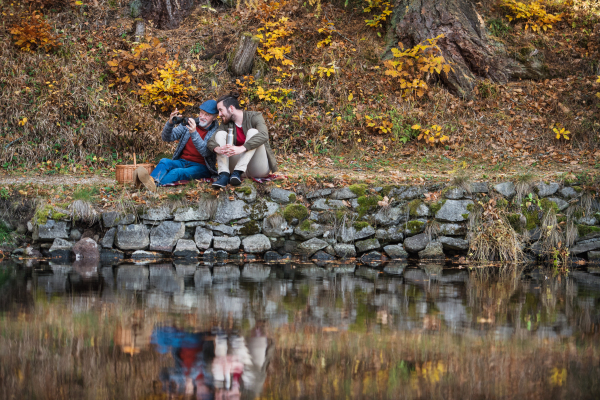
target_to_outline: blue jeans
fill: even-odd
[[[211,177],[211,173],[205,165],[189,161],[182,159],[174,160],[163,158],[154,169],[151,174],[158,186],[185,180],[189,181],[194,179],[209,178]]]

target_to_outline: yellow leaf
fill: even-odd
[[[411,128],[415,130],[420,130],[421,128],[421,126],[417,124],[415,126],[414,124]]]
[[[353,95],[351,92],[348,97],[348,101],[352,101],[353,97]]]

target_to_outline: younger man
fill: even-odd
[[[261,112],[243,111],[239,104],[238,95],[233,93],[220,97],[217,101],[217,108],[222,121],[218,132],[208,141],[208,149],[216,153],[218,167],[219,179],[211,185],[216,189],[225,188],[229,183],[236,187],[241,184],[242,175],[259,178],[268,176],[269,172],[277,172],[277,164],[276,159],[270,147],[268,130]],[[228,128],[232,128],[234,136],[232,145],[226,145]]]

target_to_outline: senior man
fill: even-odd
[[[208,141],[208,148],[216,153],[219,177],[212,185],[214,189],[224,188],[229,184],[236,187],[242,183],[242,176],[260,178],[268,176],[270,171],[274,173],[277,169],[276,159],[270,147],[268,130],[261,112],[245,111],[241,109],[238,99],[239,94],[231,93],[221,97],[217,101],[217,108],[222,121],[218,132]],[[230,128],[233,132],[233,144],[227,144],[227,135]]]
[[[176,126],[173,121],[175,117],[181,117],[178,110],[173,111],[162,132],[162,139],[166,142],[172,142],[179,139],[179,143],[172,159],[162,158],[150,175],[144,167],[138,167],[134,173],[134,181],[137,187],[143,184],[149,191],[155,191],[156,187],[180,181],[187,181],[195,179],[209,178],[217,174],[215,153],[208,149],[207,143],[216,133],[218,126],[216,120],[218,113],[216,100],[208,100],[201,105],[198,118],[189,118],[186,126],[182,123]]]

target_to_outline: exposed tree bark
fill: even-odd
[[[441,79],[451,92],[461,97],[470,97],[471,92],[476,85],[476,77],[488,78],[496,82],[506,82],[510,77],[505,68],[507,62],[500,52],[488,41],[485,25],[470,0],[397,0],[388,37],[388,45],[394,45],[400,42],[406,47],[412,47],[428,39],[444,34],[444,38],[437,42],[445,58],[453,64],[454,71],[443,75]]]
[[[145,24],[143,20],[144,19],[136,19],[135,30],[134,36],[136,42],[140,43],[143,39],[145,35]]]
[[[168,30],[178,28],[184,17],[189,14],[194,5],[194,0],[141,0],[142,5],[141,10],[141,15],[144,19],[153,21],[155,26],[160,29]]]
[[[259,41],[259,40],[250,33],[243,33],[234,52],[229,66],[232,75],[237,76],[247,75],[251,73]]]

